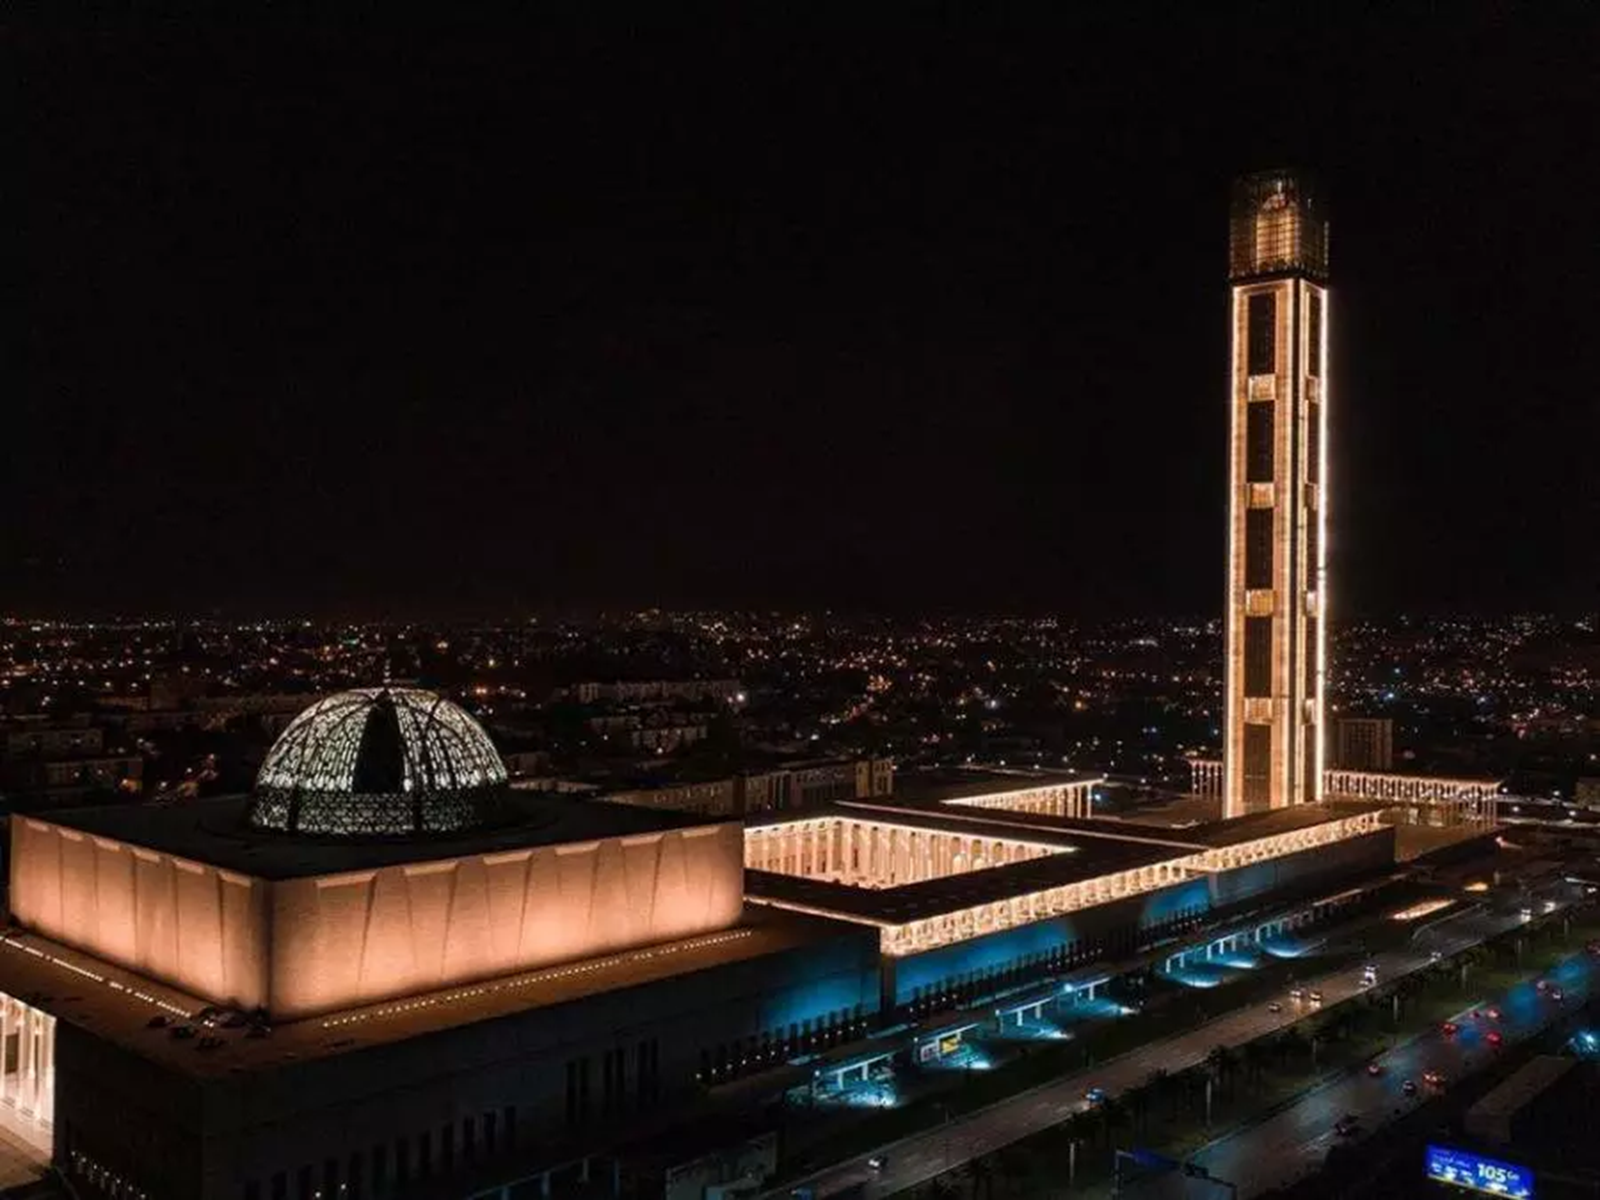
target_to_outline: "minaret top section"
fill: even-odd
[[[1324,205],[1314,186],[1302,175],[1285,169],[1246,175],[1235,182],[1230,210],[1230,279],[1234,282],[1298,273],[1319,280],[1327,277],[1328,227]]]

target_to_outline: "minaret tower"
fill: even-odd
[[[1327,487],[1326,434],[1328,393],[1327,300],[1328,227],[1321,201],[1305,180],[1291,171],[1271,171],[1244,177],[1234,187],[1230,216],[1231,312],[1228,583],[1225,658],[1224,817],[1231,817],[1320,800],[1323,793]]]

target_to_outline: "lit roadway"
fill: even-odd
[[[1342,1140],[1356,1142],[1382,1124],[1428,1100],[1430,1091],[1423,1078],[1425,1071],[1440,1071],[1448,1085],[1497,1052],[1486,1040],[1487,1030],[1499,1028],[1507,1046],[1537,1032],[1546,1022],[1581,1003],[1591,984],[1591,963],[1585,958],[1568,960],[1547,977],[1556,980],[1565,996],[1561,1005],[1540,996],[1531,982],[1519,984],[1497,1002],[1502,1016],[1498,1022],[1466,1010],[1457,1020],[1460,1032],[1449,1038],[1437,1029],[1379,1057],[1385,1074],[1374,1078],[1360,1072],[1349,1073],[1307,1094],[1298,1102],[1260,1124],[1217,1141],[1194,1156],[1214,1176],[1237,1184],[1239,1197],[1248,1197],[1288,1183],[1320,1169],[1331,1146]],[[1346,1114],[1359,1118],[1358,1132],[1341,1139],[1335,1124]],[[1417,1094],[1408,1097],[1402,1087],[1406,1078],[1416,1082]]]
[[[864,1184],[864,1197],[882,1197],[917,1185],[937,1175],[1060,1122],[1085,1108],[1085,1090],[1096,1085],[1115,1095],[1144,1085],[1158,1068],[1174,1074],[1200,1062],[1218,1045],[1236,1046],[1259,1038],[1306,1016],[1306,1008],[1286,1001],[1280,1014],[1270,1013],[1264,1002],[1236,1010],[1170,1039],[1149,1043],[1116,1058],[1021,1093],[878,1149],[886,1161],[882,1172],[870,1169],[866,1154],[792,1182],[768,1194],[777,1196],[796,1188],[809,1187],[819,1199]],[[1381,979],[1390,980],[1428,965],[1433,951],[1448,956],[1523,922],[1517,914],[1498,915],[1479,909],[1424,929],[1416,947],[1375,955]],[[1359,969],[1349,968],[1302,982],[1303,988],[1321,991],[1328,1006],[1363,992]]]

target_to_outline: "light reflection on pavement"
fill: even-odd
[[[1269,1013],[1266,1003],[1255,1003],[1164,1041],[1148,1043],[1105,1063],[1064,1076],[928,1130],[792,1182],[765,1195],[782,1196],[801,1188],[810,1189],[817,1200],[857,1186],[868,1200],[891,1195],[1059,1123],[1084,1108],[1084,1091],[1091,1086],[1103,1087],[1114,1096],[1145,1084],[1158,1068],[1174,1074],[1200,1063],[1215,1046],[1246,1043],[1294,1023],[1307,1014],[1307,1007],[1285,1002],[1281,1013]],[[1415,945],[1374,955],[1382,980],[1389,981],[1427,966],[1436,954],[1446,957],[1524,923],[1518,915],[1476,910],[1437,923],[1420,934]],[[1364,992],[1359,969],[1346,968],[1304,981],[1303,987],[1322,991],[1326,1007]],[[1331,1124],[1343,1110],[1329,1109],[1325,1130],[1306,1128],[1299,1144],[1317,1141],[1332,1138]],[[1392,1084],[1398,1096],[1401,1075],[1370,1081],[1376,1089]],[[886,1160],[882,1171],[871,1170],[866,1160],[879,1154]]]

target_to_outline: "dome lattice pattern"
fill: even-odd
[[[431,692],[404,688],[365,688],[336,694],[311,705],[291,722],[272,747],[257,776],[255,797],[247,819],[255,828],[333,837],[389,836],[461,831],[493,822],[500,810],[508,773],[486,732],[460,707]]]

